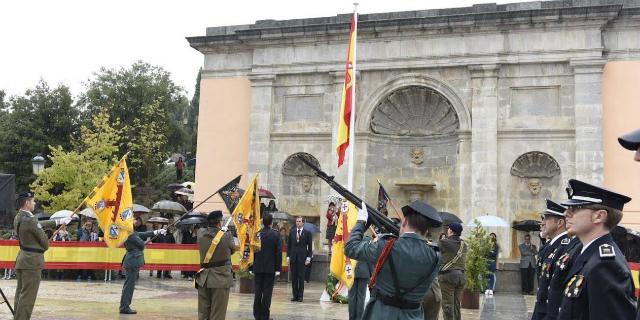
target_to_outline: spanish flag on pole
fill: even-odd
[[[240,269],[245,270],[253,263],[254,252],[259,251],[261,247],[261,242],[258,235],[260,230],[261,223],[260,204],[258,184],[258,175],[256,174],[232,213],[232,217],[233,221],[236,226],[237,234],[239,241],[239,247],[241,251]]]
[[[338,168],[343,165],[345,158],[345,154],[350,145],[351,129],[352,131],[355,90],[355,57],[356,49],[357,27],[357,13],[354,12],[351,25],[346,66],[345,78],[341,103],[338,130],[337,150],[338,156]]]
[[[125,155],[100,182],[86,198],[84,203],[95,211],[100,227],[104,233],[104,240],[109,247],[113,248],[117,247],[124,242],[133,231],[133,205],[130,180]]]
[[[344,253],[344,246],[349,237],[349,231],[355,226],[357,219],[358,208],[348,201],[344,201],[341,206],[340,210],[341,214],[338,220],[335,237],[332,247],[332,252],[330,264],[330,272],[335,275],[335,277],[344,283],[350,288],[352,287],[354,280],[357,261],[349,258]]]

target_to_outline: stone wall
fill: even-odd
[[[359,21],[356,87],[356,132],[354,193],[375,202],[378,177],[399,207],[409,201],[409,195],[395,185],[400,179],[413,178],[434,182],[435,188],[425,194],[426,200],[439,209],[456,213],[466,222],[480,214],[495,214],[509,221],[536,217],[544,205],[544,198],[562,199],[566,180],[575,177],[598,184],[603,181],[602,112],[602,69],[607,60],[640,59],[640,41],[636,35],[640,22],[640,1],[561,0],[498,5],[481,3],[472,7],[361,15]],[[282,168],[288,157],[299,152],[311,154],[327,172],[346,184],[346,170],[336,168],[335,144],[340,101],[342,92],[350,15],[280,21],[263,20],[251,25],[208,28],[205,36],[188,38],[191,45],[205,56],[203,78],[247,76],[252,84],[249,172],[261,172],[261,184],[277,194],[279,209],[315,218],[324,231],[327,196],[334,193],[319,179],[283,175]],[[530,192],[531,177],[513,176],[511,168],[518,157],[529,152],[544,153],[557,164],[559,171],[554,176],[536,178],[535,184],[543,184],[539,193]],[[500,228],[499,238],[505,257],[514,256],[513,248],[523,234]],[[412,90],[426,90],[436,94],[415,100],[415,93],[400,97],[394,95]],[[453,117],[444,122],[430,121],[443,110],[450,110]]]

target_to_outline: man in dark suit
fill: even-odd
[[[135,282],[138,276],[139,270],[144,264],[144,252],[145,240],[156,235],[162,235],[166,234],[166,229],[157,229],[159,230],[144,232],[135,232],[129,235],[124,244],[126,251],[122,265],[126,272],[125,279],[123,286],[119,310],[121,314],[136,314],[137,312],[129,307],[132,299],[135,286]]]
[[[255,320],[269,320],[272,294],[275,278],[280,274],[282,262],[282,245],[280,240],[279,233],[271,228],[273,218],[270,213],[266,212],[263,215],[263,228],[259,234],[261,242],[261,250],[254,254],[254,258],[253,269],[255,285],[255,292],[253,310]]]
[[[292,301],[296,301],[303,302],[305,266],[311,262],[312,252],[312,242],[311,233],[303,228],[304,224],[304,221],[302,217],[296,217],[296,227],[291,230],[287,242],[288,253],[289,255],[287,259],[291,273],[293,296]]]

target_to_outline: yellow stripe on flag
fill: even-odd
[[[339,218],[336,230],[336,234],[332,248],[332,252],[330,266],[330,272],[335,275],[337,279],[347,284],[349,288],[353,285],[357,261],[349,258],[344,255],[344,248],[345,244],[348,239],[350,230],[354,227],[357,221],[357,215],[358,209],[351,203],[347,202],[343,202],[341,206],[341,214]]]

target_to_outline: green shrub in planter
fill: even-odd
[[[465,287],[472,292],[481,292],[486,288],[490,272],[488,268],[488,259],[487,257],[492,248],[492,244],[489,236],[478,220],[475,220],[477,227],[474,228],[470,236],[467,240],[468,250],[465,268],[466,283]]]

